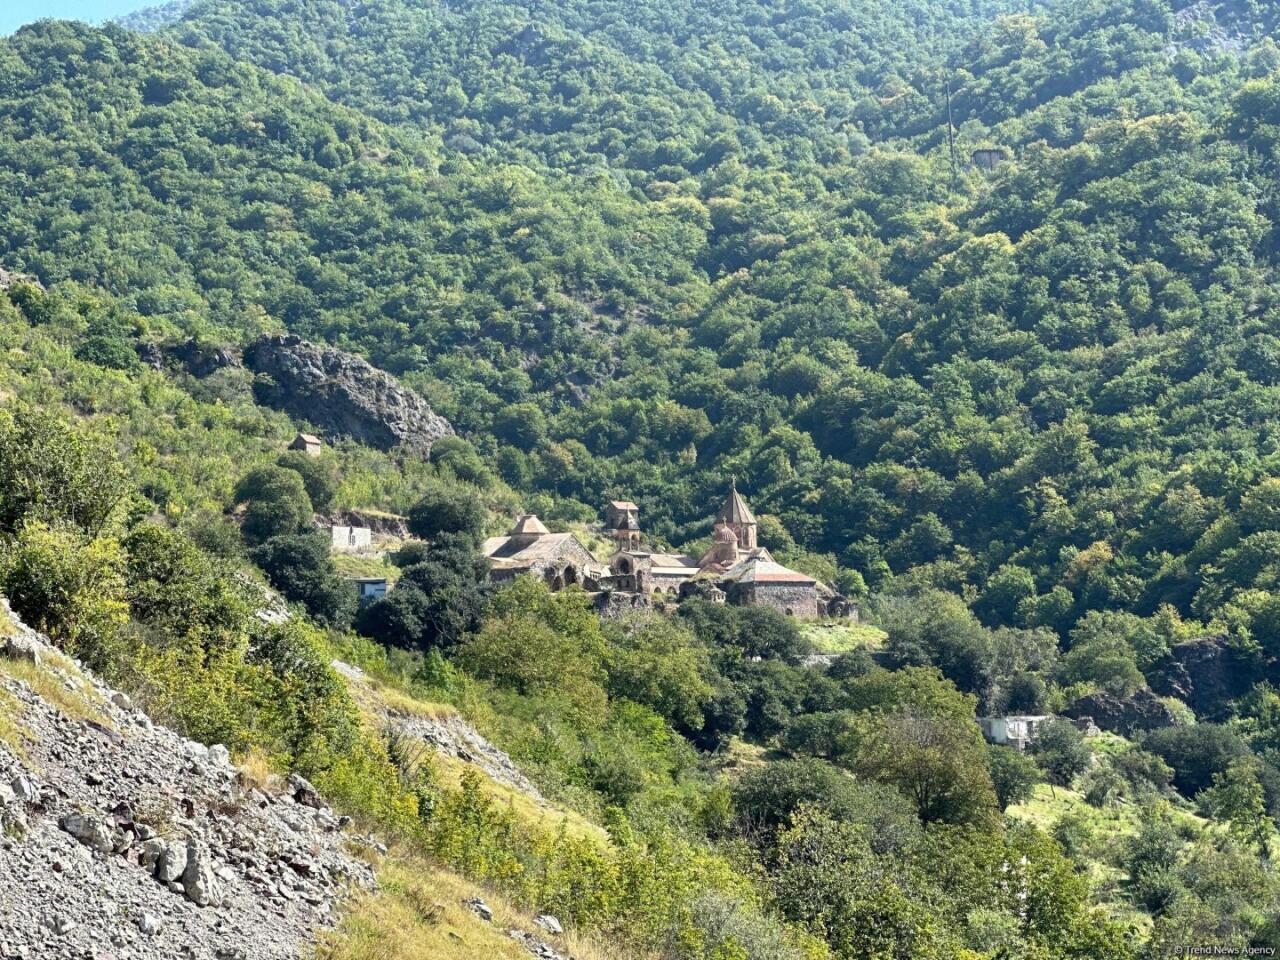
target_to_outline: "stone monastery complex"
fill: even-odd
[[[712,546],[699,557],[655,551],[646,547],[635,503],[615,500],[606,506],[604,527],[617,547],[606,563],[600,563],[573,533],[551,533],[535,515],[521,515],[506,535],[487,539],[481,548],[491,564],[491,577],[500,582],[524,575],[540,577],[555,591],[576,585],[596,595],[597,606],[605,613],[693,597],[745,606],[770,606],[785,614],[803,618],[856,615],[856,607],[813,578],[778,563],[757,541],[757,522],[747,502],[733,486],[716,515]]]

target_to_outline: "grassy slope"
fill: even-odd
[[[534,926],[531,914],[514,907],[500,897],[422,859],[395,850],[377,864],[380,887],[377,892],[361,895],[352,903],[337,929],[324,939],[317,954],[323,960],[525,960],[530,956],[524,947],[505,933],[512,927],[532,932],[564,953],[581,960],[618,956],[599,944],[568,933],[557,938]],[[462,904],[463,900],[481,896],[494,912],[493,923],[486,922]]]
[[[885,632],[870,624],[839,622],[804,623],[801,631],[817,653],[844,653],[849,652],[861,646],[871,650],[879,649],[886,637]]]

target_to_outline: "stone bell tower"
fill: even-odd
[[[629,501],[611,501],[606,508],[605,529],[613,536],[617,550],[639,550],[641,539],[637,505]]]
[[[757,522],[745,500],[736,489],[736,481],[731,481],[731,489],[716,518],[716,526],[723,525],[731,530],[736,537],[738,548],[743,551],[754,550],[757,546]]]

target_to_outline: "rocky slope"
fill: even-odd
[[[454,432],[448,421],[435,413],[423,398],[360,357],[329,347],[312,344],[294,335],[262,336],[245,350],[244,363],[255,373],[254,394],[257,401],[315,425],[329,439],[345,437],[385,451],[400,446],[426,457],[435,441]]]
[[[335,659],[332,663],[333,668],[347,680],[353,696],[367,708],[376,712],[384,729],[392,730],[416,744],[420,744],[436,752],[462,761],[475,767],[496,783],[511,787],[541,804],[546,802],[538,789],[505,752],[495,746],[458,714],[432,716],[380,701],[362,669]]]
[[[0,958],[92,958],[96,960],[281,960],[306,955],[317,932],[335,920],[335,907],[350,890],[374,884],[372,869],[356,852],[377,842],[351,833],[348,821],[331,812],[303,779],[254,785],[239,774],[222,746],[204,747],[152,723],[122,695],[103,686],[47,645],[41,637],[18,624],[0,643],[0,933]]]

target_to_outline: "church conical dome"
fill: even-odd
[[[726,524],[752,524],[757,523],[744,498],[739,494],[734,484],[717,517],[718,522]]]

